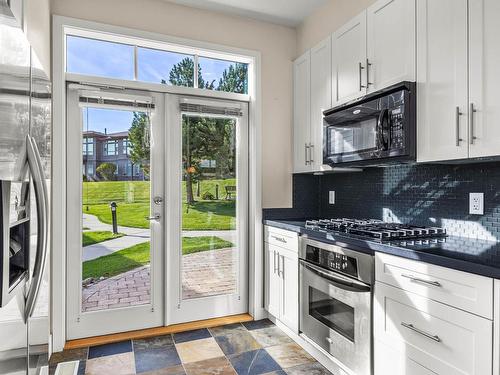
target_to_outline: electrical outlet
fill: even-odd
[[[469,196],[469,214],[479,215],[483,215],[484,213],[484,193],[470,193]]]
[[[329,191],[329,204],[335,204],[335,191]]]

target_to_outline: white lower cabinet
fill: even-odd
[[[269,243],[265,242],[265,306],[266,310],[277,319],[279,320],[294,332],[298,334],[299,319],[298,316],[299,309],[298,290],[298,253],[296,248],[292,250]]]
[[[449,304],[452,298],[445,299],[448,305],[428,296],[434,296],[432,291],[427,295],[404,280],[401,284],[393,283],[398,279],[388,278],[388,272],[382,273],[380,265],[397,264],[403,269],[416,271],[415,261],[385,255],[376,259],[377,264],[374,303],[374,375],[425,375],[429,374],[450,375],[491,375],[493,371],[493,320],[465,311],[461,308]],[[419,274],[412,283],[418,286],[425,280],[435,277],[431,275]],[[492,279],[474,275],[470,276],[484,278],[485,285],[489,285]],[[450,277],[454,284],[453,275],[442,274],[442,281]],[[464,278],[464,289],[471,280]],[[447,289],[448,285],[442,282],[441,289]],[[488,297],[493,303],[493,292]],[[386,284],[388,280],[392,285]],[[455,291],[451,288],[450,293]],[[400,263],[395,262],[399,259]]]

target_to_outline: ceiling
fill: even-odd
[[[299,25],[303,20],[307,16],[320,6],[329,1],[327,0],[165,0],[167,1],[191,7],[237,15],[293,27]]]

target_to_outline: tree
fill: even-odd
[[[100,176],[105,180],[109,181],[114,179],[116,170],[116,164],[106,162],[101,164],[96,168],[96,173]]]
[[[149,119],[148,114],[141,112],[134,112],[131,126],[129,130],[129,140],[131,145],[129,158],[132,163],[138,165],[142,169],[144,176],[148,177],[150,173],[150,153],[149,130]]]
[[[191,57],[186,57],[173,67],[169,74],[169,83],[175,86],[179,86],[194,87],[194,61]],[[205,82],[202,76],[202,68],[198,63],[198,87],[201,88],[213,90],[215,83],[215,79],[211,82]],[[166,84],[166,80],[161,80],[162,83]]]
[[[248,64],[236,63],[234,65],[230,65],[228,69],[225,69],[222,75],[222,78],[219,79],[219,83],[217,89],[218,91],[222,91],[240,93],[244,94],[248,92],[247,68]]]

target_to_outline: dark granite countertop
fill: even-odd
[[[419,261],[489,277],[500,279],[500,242],[473,239],[463,237],[449,236],[441,242],[433,243],[412,244],[408,241],[380,242],[363,239],[353,235],[322,232],[305,228],[305,220],[277,220],[263,220],[264,224],[298,233],[314,239],[350,248],[361,252],[373,254],[377,251]]]

